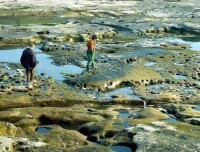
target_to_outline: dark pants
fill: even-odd
[[[94,68],[94,62],[95,52],[94,51],[92,52],[89,50],[87,50],[88,63],[87,64],[87,68],[88,72],[90,68],[89,68],[91,64],[92,68]]]
[[[33,80],[34,74],[34,68],[30,69],[31,68],[27,69],[26,68],[27,81],[27,82],[31,82]]]

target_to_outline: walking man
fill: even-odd
[[[31,82],[33,80],[34,74],[34,69],[36,66],[36,56],[33,50],[35,47],[36,46],[32,43],[30,43],[28,47],[24,50],[20,59],[21,65],[25,68],[27,77],[27,81],[28,85],[30,81]]]
[[[87,42],[87,49],[88,47],[87,52],[88,61],[87,66],[87,71],[91,70],[90,69],[90,65],[91,65],[93,70],[94,68],[94,64],[95,50],[95,45],[97,37],[97,35],[93,35],[91,39]]]

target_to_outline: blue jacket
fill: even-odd
[[[36,56],[34,52],[30,48],[26,48],[23,52],[21,57],[20,60],[22,66],[27,69],[33,69],[36,65]]]

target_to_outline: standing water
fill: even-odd
[[[200,105],[198,105],[194,108],[193,109],[193,110],[200,111]]]
[[[55,79],[60,81],[64,80],[62,73],[73,74],[82,74],[80,73],[84,70],[83,69],[75,65],[71,65],[57,66],[51,63],[54,61],[51,59],[49,55],[43,53],[37,48],[35,49],[37,61],[39,62],[36,67],[36,72],[40,74],[40,73],[44,73],[51,77],[55,78]],[[0,62],[18,63],[20,63],[20,58],[22,53],[24,49],[21,48],[21,49],[0,50]]]
[[[52,129],[48,127],[38,127],[34,130],[38,133],[44,133],[42,134],[47,133]]]
[[[113,91],[108,92],[104,94],[101,94],[101,97],[103,97],[109,100],[112,100],[114,96],[118,96],[123,95],[127,97],[131,100],[142,100],[138,97],[140,96],[138,96],[134,93],[134,89],[131,87],[123,87],[125,88],[120,88]]]
[[[174,43],[172,42],[174,42],[186,44],[188,44],[192,47],[189,49],[196,51],[200,51],[200,38],[196,37],[198,38],[193,37],[189,38],[185,37],[186,38],[169,38],[159,39],[164,42],[166,41]]]
[[[131,148],[130,148],[126,146],[111,146],[111,149],[115,152],[132,152]]]

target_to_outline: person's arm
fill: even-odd
[[[37,61],[36,60],[36,56],[34,52],[32,50],[31,55],[32,67],[34,68],[36,65]]]
[[[20,61],[20,62],[23,67],[24,67],[24,62],[25,58],[24,57],[24,50],[21,56]]]

